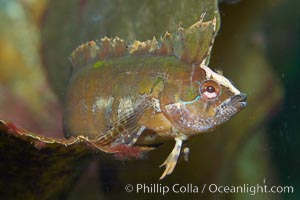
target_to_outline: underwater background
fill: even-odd
[[[75,156],[73,164],[82,165],[76,175],[65,172],[63,167],[57,166],[54,170],[59,171],[61,176],[71,177],[69,182],[63,182],[60,176],[47,176],[47,182],[40,182],[33,177],[43,170],[47,172],[47,167],[33,162],[29,156],[21,163],[15,162],[13,167],[3,155],[12,150],[14,145],[25,155],[27,148],[18,143],[7,145],[0,142],[0,198],[9,199],[145,199],[251,199],[300,199],[300,161],[299,157],[300,149],[299,123],[300,115],[300,31],[299,27],[300,15],[298,11],[300,4],[298,0],[268,0],[264,1],[254,0],[227,1],[218,2],[221,22],[220,29],[216,38],[209,67],[220,70],[236,84],[240,90],[248,94],[248,107],[234,118],[211,133],[200,135],[189,141],[191,154],[189,162],[179,162],[173,174],[162,181],[157,181],[163,169],[158,167],[173,146],[172,141],[151,152],[145,160],[118,161],[109,155],[101,154],[84,158],[84,162]],[[155,35],[158,39],[168,28],[177,27],[180,20],[185,28],[195,22],[203,12],[207,12],[207,18],[213,17],[210,10],[214,10],[217,4],[214,0],[170,1],[144,1],[72,0],[58,1],[36,0],[0,0],[0,120],[13,123],[18,127],[39,134],[56,138],[63,138],[62,123],[62,103],[68,78],[69,62],[68,58],[73,49],[83,42],[107,36],[112,37],[116,35],[132,41],[136,39],[142,40],[150,39]],[[177,183],[183,185],[191,184],[201,187],[205,184],[214,184],[227,186],[252,185],[262,185],[293,186],[293,193],[239,193],[226,194],[205,192],[180,194],[172,193],[165,195],[128,192],[124,189],[127,184],[158,184],[171,186]],[[55,189],[48,181],[61,186]],[[17,175],[20,169],[24,173],[22,177]],[[34,169],[29,172],[28,167]]]

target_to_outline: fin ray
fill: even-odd
[[[186,63],[201,63],[204,59],[206,64],[207,63],[216,33],[216,17],[209,21],[203,22],[204,15],[201,15],[200,20],[191,26],[185,29],[180,26],[175,33],[172,34],[168,32],[158,42],[154,36],[153,39],[142,42],[136,40],[131,44],[127,45],[125,41],[118,37],[111,38],[105,37],[99,40],[94,41],[90,41],[79,46],[71,53],[70,59],[73,69],[73,73],[91,63],[116,57],[129,56],[151,55],[168,56],[174,56]]]
[[[140,97],[143,98],[139,100],[136,104],[137,104],[132,113],[128,113],[124,114],[115,122],[113,126],[104,131],[97,137],[96,141],[98,145],[107,145],[111,144],[116,145],[121,143],[124,144],[130,144],[132,140],[133,139],[134,139],[136,134],[140,135],[139,131],[140,127],[138,127],[138,123],[137,123],[139,119],[142,115],[151,105],[151,99],[148,97]]]

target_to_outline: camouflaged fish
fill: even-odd
[[[207,65],[216,32],[216,18],[209,21],[203,22],[203,15],[199,21],[186,29],[180,28],[173,34],[167,32],[158,42],[155,38],[144,42],[136,41],[129,45],[123,40],[117,37],[113,38],[104,38],[98,41],[91,41],[80,46],[72,53],[71,57],[72,69],[73,69],[65,102],[64,119],[64,125],[65,133],[68,137],[82,135],[94,140],[97,145],[105,148],[114,153],[119,145],[124,145],[128,147],[144,149],[171,139],[176,141],[174,148],[161,166],[165,166],[165,170],[160,178],[161,179],[173,172],[181,152],[189,153],[188,148],[183,148],[183,143],[194,135],[210,131],[231,118],[246,106],[246,95],[242,93],[225,77],[211,70]]]

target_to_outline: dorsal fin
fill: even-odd
[[[142,42],[136,40],[131,44],[126,45],[126,42],[118,37],[111,38],[105,37],[99,40],[85,43],[76,48],[72,53],[70,59],[73,67],[73,71],[77,71],[78,69],[96,61],[110,59],[110,58],[126,56],[127,55],[131,56],[150,55],[169,56],[173,55],[184,62],[192,64],[196,63],[200,63],[208,58],[212,47],[216,31],[216,17],[209,21],[203,22],[204,15],[201,15],[200,20],[188,28],[185,29],[180,26],[174,34],[167,32],[158,42],[154,36],[153,39]]]
[[[192,64],[198,64],[202,62],[209,57],[213,44],[216,33],[216,16],[211,21],[203,22],[204,15],[201,15],[200,20],[191,26],[189,28],[185,29],[180,26],[177,30],[173,35],[172,40],[173,47],[174,49],[174,53],[178,58],[184,62]]]
[[[70,60],[72,64],[75,71],[79,68],[84,67],[84,66],[97,60],[104,60],[108,58],[116,57],[120,57],[126,55],[127,51],[126,45],[124,40],[117,37],[113,38],[113,39],[106,37],[105,37],[100,40],[94,41],[90,41],[81,45],[74,50],[71,55]]]

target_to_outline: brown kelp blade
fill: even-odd
[[[0,193],[2,199],[64,199],[64,195],[68,193],[85,167],[93,156],[100,152],[115,153],[120,152],[122,156],[126,158],[131,155],[136,156],[144,150],[138,147],[130,149],[120,146],[113,149],[105,149],[97,146],[96,141],[90,141],[88,138],[81,136],[69,139],[57,139],[45,137],[16,128],[13,124],[0,121]]]
[[[154,55],[163,56],[175,56],[184,62],[192,64],[200,63],[208,58],[210,53],[216,32],[216,16],[211,20],[205,22],[203,21],[204,15],[202,15],[199,21],[186,29],[179,27],[176,32],[172,33],[167,32],[158,42],[154,36],[153,39],[142,42],[137,40],[130,44],[129,44],[122,39],[118,37],[111,38],[105,37],[99,40],[85,43],[76,48],[72,53],[70,59],[71,62],[75,71],[80,68],[100,60],[112,59],[116,57],[129,56]]]
[[[90,148],[87,142],[78,138],[69,141],[63,140],[57,140],[50,138],[44,138],[34,134],[16,128],[13,124],[0,121],[0,176],[0,188],[1,198],[6,199],[59,199],[70,190],[75,180],[80,174],[89,159],[91,152]]]

